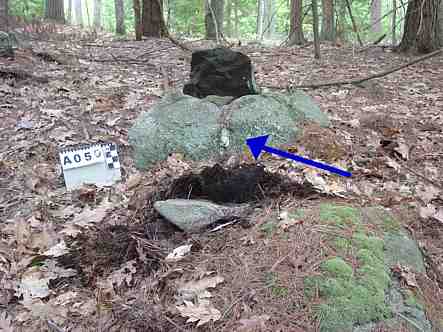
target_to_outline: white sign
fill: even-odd
[[[100,145],[94,145],[82,149],[74,150],[66,150],[62,153],[60,153],[60,159],[62,166],[63,170],[81,167],[97,163],[102,163],[105,159],[103,149]]]
[[[104,144],[96,144],[64,149],[59,153],[60,160],[63,171],[66,186],[68,190],[79,188],[84,184],[89,183],[99,186],[106,186],[111,185],[121,179],[120,164],[116,145],[111,143]]]

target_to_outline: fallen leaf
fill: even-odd
[[[14,332],[14,329],[12,323],[12,319],[5,310],[1,313],[0,314],[0,331],[3,332]]]
[[[190,253],[192,247],[192,243],[191,245],[183,245],[176,248],[169,254],[167,256],[165,259],[167,262],[174,262],[178,261],[182,259],[189,253]]]
[[[49,295],[49,289],[48,284],[50,279],[46,276],[45,276],[44,272],[38,270],[38,268],[34,268],[25,272],[22,277],[21,281],[16,290],[16,296],[20,297],[21,295],[25,299],[44,298]]]
[[[127,181],[126,184],[127,189],[130,190],[137,186],[140,183],[141,179],[141,175],[138,173],[131,175]]]
[[[402,142],[398,142],[398,146],[394,147],[394,150],[399,153],[403,160],[408,160],[409,158],[409,154],[410,148],[406,144]]]
[[[103,220],[109,211],[113,207],[113,203],[106,200],[102,200],[104,201],[97,207],[93,209],[87,207],[79,214],[75,216],[73,220],[65,224],[64,229],[60,232],[74,237],[79,233],[78,228],[87,228]]]
[[[209,291],[206,290],[209,288],[215,288],[218,284],[223,282],[224,278],[220,276],[215,276],[213,277],[206,277],[196,281],[191,281],[186,283],[179,287],[178,291],[182,299],[187,300],[197,298],[201,299],[208,298],[212,296]]]
[[[184,305],[176,306],[178,310],[183,317],[188,317],[187,323],[192,322],[198,322],[196,326],[201,326],[207,323],[212,320],[215,321],[219,320],[221,317],[220,311],[213,307],[209,301],[202,300],[196,305],[190,301],[184,301]]]
[[[419,209],[419,214],[421,218],[426,219],[430,218],[431,217],[435,214],[436,214],[436,208],[434,205],[430,204],[429,204],[425,206],[421,206]]]
[[[43,255],[55,257],[59,257],[64,255],[68,253],[69,251],[64,240],[61,240],[59,243],[53,246],[43,253]]]
[[[430,203],[431,201],[439,195],[440,191],[439,189],[431,185],[421,185],[416,187],[416,195],[426,204]]]
[[[130,286],[130,284],[132,280],[132,275],[136,273],[136,260],[131,260],[125,263],[124,263],[120,269],[113,272],[107,278],[110,284],[116,284],[118,288],[119,287],[125,282],[127,286]]]

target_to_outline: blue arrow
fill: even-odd
[[[325,164],[318,162],[293,154],[280,150],[267,146],[265,145],[270,135],[265,135],[247,139],[246,143],[249,147],[254,158],[257,159],[261,153],[263,151],[280,156],[284,158],[290,159],[299,162],[318,168],[347,177],[351,177],[351,173],[341,169]]]

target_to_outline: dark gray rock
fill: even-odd
[[[226,48],[216,48],[214,49],[202,50],[193,52],[192,56],[191,65],[190,81],[184,86],[183,93],[189,95],[199,98],[205,97],[209,95],[240,97],[249,94],[257,94],[258,92],[255,83],[254,75],[250,58],[242,53]]]

